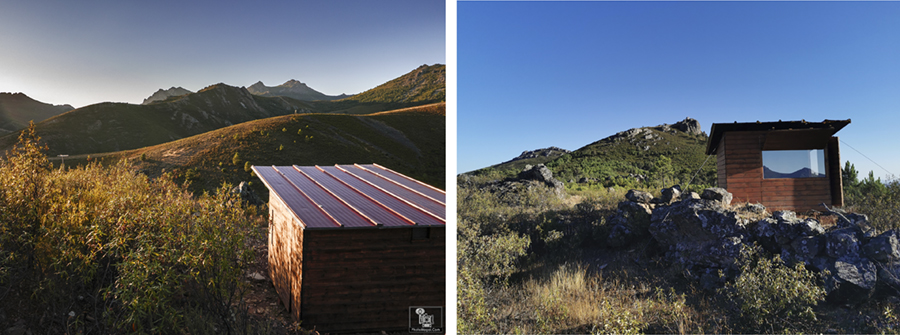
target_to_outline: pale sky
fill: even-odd
[[[180,86],[193,91],[221,82],[234,86],[249,86],[260,80],[272,87],[295,78],[324,94],[359,93],[407,73],[424,64],[445,64],[445,0],[227,1],[69,1],[13,0],[0,3],[0,92],[21,92],[41,102],[79,107],[104,101],[140,103],[157,90]]]

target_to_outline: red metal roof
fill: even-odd
[[[355,165],[315,166],[252,166],[253,170],[269,189],[271,197],[275,196],[281,199],[306,228],[319,229],[348,227],[348,228],[444,226],[446,217],[445,192],[376,164],[366,165]]]

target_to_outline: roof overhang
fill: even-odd
[[[763,146],[763,150],[820,149],[825,147],[830,137],[850,123],[850,119],[845,120],[824,120],[823,122],[793,121],[738,123],[713,123],[707,144],[706,155],[716,154],[720,142],[725,133],[743,131],[767,131],[766,141]]]

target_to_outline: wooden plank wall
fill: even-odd
[[[804,212],[811,209],[824,210],[819,204],[824,203],[828,204],[831,200],[830,189],[830,183],[828,178],[783,178],[781,179],[766,179],[762,181],[762,190],[763,198],[761,203],[765,205],[770,211],[781,210],[791,210],[799,212]]]
[[[724,157],[718,164],[724,161],[726,180],[723,187],[732,193],[735,202],[761,203],[763,199],[760,191],[763,174],[761,149],[765,138],[765,131],[749,132],[731,132],[725,133],[722,140],[724,145]]]
[[[292,248],[290,242],[292,233],[290,228],[292,216],[286,206],[281,199],[276,196],[270,196],[269,205],[268,255],[269,271],[269,275],[272,280],[278,294],[287,310],[291,311],[291,283],[292,281],[290,272]]]
[[[761,203],[771,211],[780,210],[790,210],[802,212],[812,209],[821,210],[820,203],[832,203],[830,178],[763,179],[762,149],[766,139],[766,131],[747,132],[731,132],[724,134],[719,150],[720,154],[724,151],[724,157],[718,157],[718,173],[722,174],[724,166],[725,182],[725,188],[732,193],[735,202]]]
[[[727,169],[725,157],[726,147],[724,135],[720,140],[717,151],[717,161],[716,159],[717,167],[717,187],[723,188],[727,189]]]
[[[412,241],[412,229],[405,228],[383,229],[348,229],[306,230],[304,244],[304,268],[302,288],[301,320],[303,325],[330,332],[353,331],[407,330],[409,323],[409,306],[445,306],[445,227],[431,227],[429,239]]]
[[[832,137],[829,142],[826,152],[826,164],[828,167],[828,172],[831,185],[832,202],[831,203],[832,206],[843,206],[843,191],[842,178],[835,178],[841,175],[841,165],[839,145],[839,137]]]

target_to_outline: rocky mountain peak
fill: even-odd
[[[165,90],[161,89],[157,90],[154,94],[147,98],[142,102],[142,105],[146,105],[153,102],[157,101],[161,101],[165,100],[170,97],[194,93],[190,91],[181,87],[173,87]]]
[[[685,119],[674,124],[672,128],[685,132],[689,134],[698,135],[702,133],[702,128],[699,122],[695,119],[687,117]]]
[[[294,88],[295,87],[308,87],[306,84],[296,80],[292,79],[287,81],[283,84],[279,86]]]

